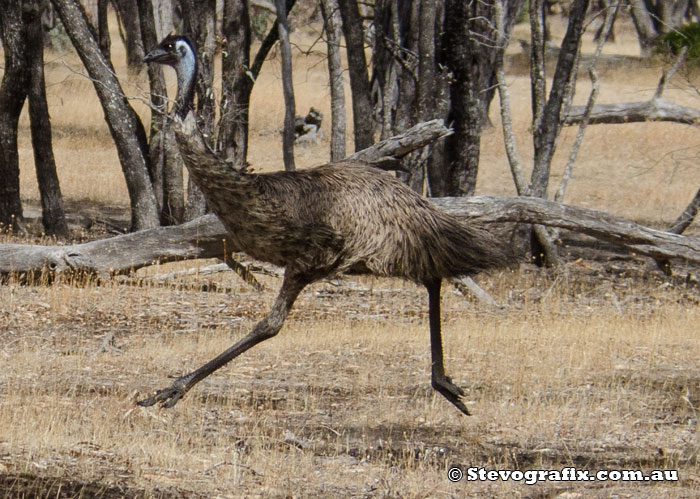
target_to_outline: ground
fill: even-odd
[[[134,402],[208,360],[246,333],[266,312],[280,283],[279,277],[260,275],[267,290],[258,294],[232,273],[180,276],[166,283],[158,276],[213,262],[179,263],[142,269],[135,277],[102,283],[64,282],[31,287],[8,283],[0,287],[0,489],[1,497],[511,497],[696,497],[700,490],[698,422],[700,398],[700,292],[690,276],[697,268],[676,265],[679,278],[666,278],[646,259],[605,251],[592,251],[569,239],[565,265],[554,272],[527,265],[476,277],[479,284],[503,306],[501,310],[467,299],[445,284],[443,314],[447,372],[465,391],[470,418],[432,392],[425,290],[408,283],[389,279],[350,278],[316,284],[303,292],[279,336],[256,347],[205,380],[171,410],[137,407]],[[676,218],[698,188],[697,130],[682,125],[652,123],[589,127],[565,201],[604,210],[661,228]],[[74,239],[102,237],[128,219],[128,199],[117,159],[90,84],[72,71],[81,68],[72,54],[46,54],[59,177],[73,219],[100,219]],[[574,467],[578,470],[678,470],[678,480],[659,482],[589,481],[585,482],[449,481],[448,470],[454,467],[525,471]],[[259,171],[280,168],[279,130],[282,112],[278,65],[272,60],[255,86],[250,160]],[[601,102],[645,99],[653,95],[664,61],[603,71]],[[478,190],[482,194],[510,194],[514,191],[504,156],[497,105],[490,114],[495,127],[485,132]],[[326,70],[317,53],[295,56],[299,115],[313,105],[329,116]],[[521,67],[509,68],[519,149],[527,166],[530,155],[527,78]],[[25,116],[21,136],[22,190],[28,214],[36,213],[38,197]],[[297,163],[308,166],[328,160],[328,138],[297,153]],[[576,130],[564,131],[552,181],[557,183]],[[696,107],[698,98],[679,79],[666,97]],[[116,32],[114,59],[128,93],[139,95],[140,82],[126,78]],[[628,32],[621,30],[608,52],[632,54],[636,47]],[[31,237],[0,236],[2,241],[41,242],[36,222]],[[576,102],[586,100],[586,81],[580,84]],[[297,32],[301,46],[314,35]]]

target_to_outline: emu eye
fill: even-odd
[[[171,50],[173,47],[172,43],[167,43],[165,47],[167,50]]]

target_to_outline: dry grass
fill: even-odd
[[[630,484],[543,484],[533,487],[509,483],[449,483],[445,470],[452,464],[498,468],[680,469],[681,484],[663,484],[634,491],[635,495],[685,496],[697,489],[699,383],[697,324],[700,319],[697,296],[650,281],[615,279],[598,268],[552,277],[526,272],[497,275],[483,282],[509,308],[508,314],[490,313],[448,290],[443,302],[448,370],[465,389],[474,417],[466,418],[430,390],[427,323],[422,289],[388,280],[364,280],[356,287],[317,284],[304,293],[280,336],[259,346],[204,382],[173,410],[135,408],[135,398],[167,382],[166,374],[181,374],[224,349],[262,316],[273,295],[250,294],[232,277],[224,277],[238,291],[229,295],[156,288],[51,286],[46,288],[0,287],[3,403],[0,409],[0,468],[14,478],[22,472],[46,491],[52,480],[76,491],[98,486],[134,495],[321,496],[380,495],[426,497],[496,494],[552,494],[566,490],[605,495],[634,490]]]
[[[137,408],[133,401],[214,356],[248,331],[268,308],[274,293],[254,294],[231,274],[212,278],[233,289],[230,294],[110,283],[105,285],[24,287],[9,283],[0,289],[0,496],[217,497],[460,497],[464,496],[593,497],[695,497],[700,489],[698,422],[700,387],[697,290],[665,282],[641,262],[600,264],[576,261],[554,275],[529,269],[483,277],[479,282],[508,309],[504,314],[467,301],[447,286],[443,302],[448,371],[465,390],[473,417],[466,418],[430,389],[428,331],[424,291],[404,282],[372,279],[314,285],[301,296],[281,335],[249,352],[203,382],[172,410]],[[657,224],[673,220],[698,187],[695,129],[678,125],[648,124],[589,128],[567,200]],[[90,83],[65,68],[79,66],[75,57],[51,55],[48,71],[57,160],[63,191],[75,211],[97,206],[122,212],[128,201],[118,162]],[[679,469],[680,483],[541,483],[533,487],[511,482],[450,484],[445,470],[453,464],[524,470],[576,466],[580,469]],[[275,169],[282,163],[277,131],[283,115],[277,65],[267,64],[253,95],[251,160],[258,169]],[[493,106],[494,129],[485,133],[479,193],[512,193],[503,153],[498,114]],[[655,87],[659,69],[609,71],[603,74],[601,102],[647,98]],[[297,108],[318,107],[330,118],[325,68],[317,58],[296,56]],[[526,78],[511,75],[521,155],[529,159],[529,98]],[[29,203],[37,199],[26,119],[22,121],[22,190]],[[328,142],[297,151],[298,164],[309,166],[327,160]],[[634,52],[628,37],[606,50],[629,54]],[[671,89],[669,98],[695,105],[691,94]],[[118,44],[114,44],[118,73],[126,79]],[[565,131],[560,147],[572,142],[575,131]],[[201,283],[206,277],[183,278],[182,284]],[[279,285],[275,278],[265,278],[270,290]],[[565,153],[555,160],[560,172]],[[164,272],[155,267],[140,274]],[[127,88],[138,94],[135,80]]]

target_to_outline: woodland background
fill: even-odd
[[[288,10],[295,115],[316,107],[324,116],[318,139],[292,149],[296,169],[317,165],[433,118],[444,118],[455,134],[403,160],[403,178],[422,193],[441,196],[526,194],[554,199],[564,177],[569,185],[558,201],[637,224],[634,228],[684,231],[673,243],[686,248],[685,257],[667,259],[647,240],[593,238],[566,230],[533,232],[528,224],[516,231],[524,263],[517,269],[478,277],[477,281],[499,306],[448,292],[444,300],[447,362],[476,416],[463,418],[431,393],[424,293],[409,283],[380,279],[344,279],[315,285],[303,295],[280,336],[206,381],[174,411],[136,409],[134,401],[160,383],[164,373],[179,375],[225,348],[264,314],[279,279],[274,269],[238,258],[265,289],[259,292],[213,260],[161,264],[107,276],[68,267],[58,275],[44,253],[39,268],[4,270],[0,296],[0,420],[0,489],[6,495],[199,496],[426,496],[582,494],[687,497],[697,493],[699,370],[696,212],[698,203],[697,68],[693,55],[692,35],[697,8],[693,2],[530,4],[505,3],[499,38],[498,4],[487,2],[340,2],[361,16],[369,111],[361,108],[362,83],[351,84],[348,32],[339,44],[347,128],[334,134],[328,55],[321,2],[299,1]],[[0,238],[1,266],[30,246],[52,252],[139,229],[175,224],[202,214],[205,208],[178,175],[177,161],[151,107],[154,79],[140,63],[144,42],[128,19],[129,2],[65,2],[1,2],[4,64],[0,101],[0,208],[6,230]],[[250,92],[246,158],[258,172],[284,168],[285,103],[281,50],[275,41],[251,88],[243,86],[265,39],[279,35],[271,5],[254,2],[152,2],[157,39],[172,29],[201,35],[200,50],[211,49],[212,72],[199,97],[202,115],[210,113],[213,143],[225,156],[229,139],[241,144],[242,97],[225,92]],[[547,483],[532,487],[514,483],[449,483],[445,471],[453,464],[494,468],[679,469],[680,483]],[[41,102],[41,85],[35,86],[39,66],[43,67],[51,138],[55,183],[37,125],[49,122],[38,114],[32,126],[32,100]],[[570,174],[566,168],[578,130],[566,122],[580,120],[592,88],[599,92]],[[613,38],[602,47],[592,84],[588,72],[606,13],[616,13]],[[75,51],[83,9],[97,63],[94,68]],[[224,52],[234,58],[245,52],[233,32],[250,29],[251,59],[222,72]],[[498,88],[499,68],[509,91],[513,135],[504,134]],[[18,14],[22,64],[11,58],[11,13]],[[580,46],[565,35],[580,23],[582,54],[578,72],[563,53],[575,54]],[[128,118],[143,125],[143,136],[113,129]],[[105,121],[104,101],[123,95],[110,104],[118,112],[112,127]],[[152,208],[135,214],[138,195],[153,196]],[[75,16],[74,37],[61,23],[62,14]],[[99,54],[108,55],[114,70],[100,73]],[[173,96],[174,76],[165,70],[164,86]],[[127,173],[141,164],[141,183]]]

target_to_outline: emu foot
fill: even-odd
[[[157,391],[154,396],[145,399],[137,402],[138,405],[146,407],[159,403],[164,408],[171,408],[184,396],[188,389],[184,378],[178,378],[170,387]]]
[[[454,384],[450,378],[446,376],[433,376],[432,383],[432,387],[454,405],[464,414],[468,416],[471,415],[464,403],[462,401],[462,397],[466,394],[463,390]]]

